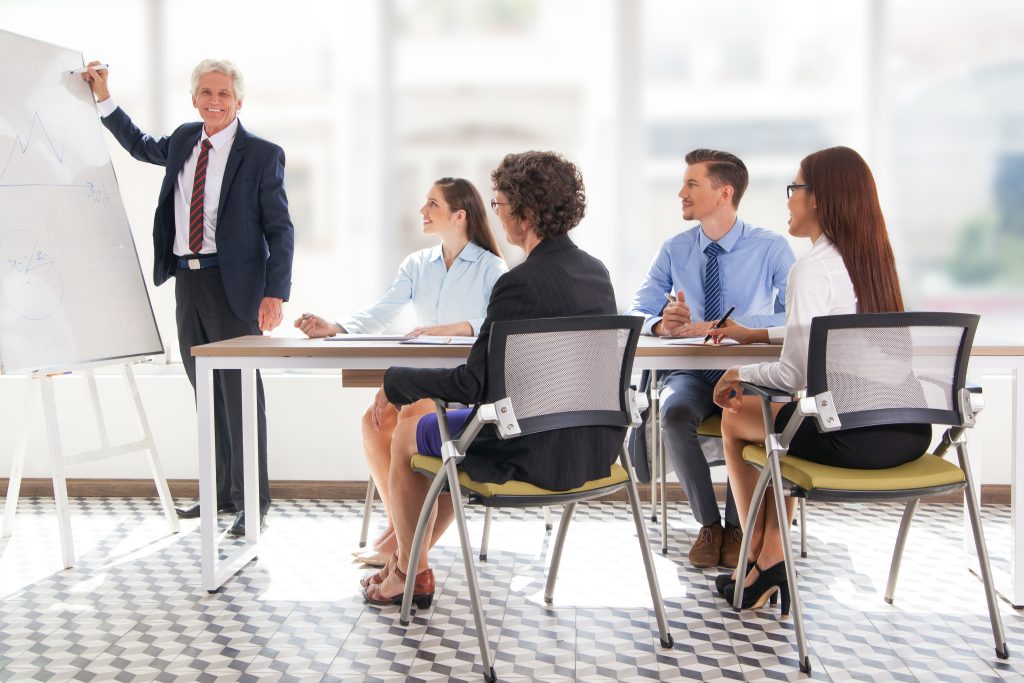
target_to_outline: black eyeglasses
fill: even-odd
[[[508,205],[508,202],[500,202],[495,198],[490,199],[490,205],[494,213],[498,214],[498,206],[503,205]]]
[[[787,195],[787,199],[791,198],[794,190],[799,189],[811,189],[813,185],[807,184],[791,184],[786,186]]]

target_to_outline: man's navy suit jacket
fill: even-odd
[[[267,296],[288,300],[290,292],[294,236],[284,185],[285,154],[280,147],[247,132],[239,123],[223,177],[216,229],[218,260],[225,291],[232,310],[240,320],[257,320],[261,300]],[[174,198],[178,176],[201,136],[202,122],[185,123],[168,136],[157,138],[144,134],[119,107],[101,121],[122,146],[136,159],[166,167],[154,217],[154,282],[158,287],[177,272],[179,258],[172,252],[175,233]]]

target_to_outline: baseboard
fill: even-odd
[[[368,484],[362,481],[283,480],[271,482],[272,497],[284,499],[364,499]],[[75,497],[156,497],[156,490],[152,480],[130,479],[67,479],[68,495]],[[51,479],[27,478],[22,480],[20,495],[24,497],[53,497],[53,491]],[[981,486],[981,503],[986,504],[1009,504],[1011,487],[1007,485],[990,485]],[[198,482],[194,480],[169,480],[168,484],[174,499],[194,499],[198,497]],[[686,496],[678,484],[670,483],[667,488],[667,499],[672,502],[685,500]],[[945,495],[923,500],[922,502],[958,503],[962,501],[961,493],[951,493]],[[638,488],[641,498],[646,501],[650,500],[650,484],[639,484]],[[725,484],[715,484],[715,492],[720,501],[725,501]],[[626,500],[625,491],[608,496],[607,500]],[[6,495],[8,479],[0,479],[0,495]]]

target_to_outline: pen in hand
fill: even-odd
[[[729,317],[735,310],[735,306],[731,306],[728,310],[717,323],[716,323],[709,329],[709,333],[704,337],[703,343],[707,343],[712,337],[711,331],[717,329],[721,328],[725,323]]]
[[[78,75],[87,73],[89,68],[88,66],[82,68],[69,70],[69,73],[73,75]],[[97,64],[90,67],[97,71],[106,70],[110,69],[108,64]]]

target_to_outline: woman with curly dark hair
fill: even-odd
[[[586,200],[582,178],[576,166],[553,152],[529,152],[507,155],[491,176],[496,197],[490,203],[500,219],[509,242],[527,252],[527,259],[499,279],[492,291],[485,320],[466,364],[454,369],[390,368],[375,404],[383,412],[389,404],[405,405],[430,396],[457,403],[474,404],[483,400],[486,377],[486,358],[491,322],[580,315],[616,314],[616,302],[608,271],[600,261],[579,249],[566,234],[584,217]],[[483,428],[460,467],[474,479],[494,482],[525,481],[547,489],[564,490],[579,486],[586,481],[608,475],[624,437],[624,429],[608,427],[583,427],[530,435],[507,441],[500,440],[491,427]],[[377,605],[400,604],[405,580],[404,569],[412,565],[417,573],[413,598],[419,607],[429,606],[435,587],[425,548],[420,558],[409,558],[413,534],[430,482],[410,469],[413,453],[439,456],[441,445],[436,415],[425,415],[415,424],[399,425],[394,434],[389,482],[399,551],[384,569],[361,580],[366,601]],[[436,540],[453,519],[450,497],[439,498],[432,529],[428,527],[425,538]],[[449,411],[451,432],[458,433],[471,411]],[[558,456],[569,449],[590,455],[589,461],[568,460]]]

